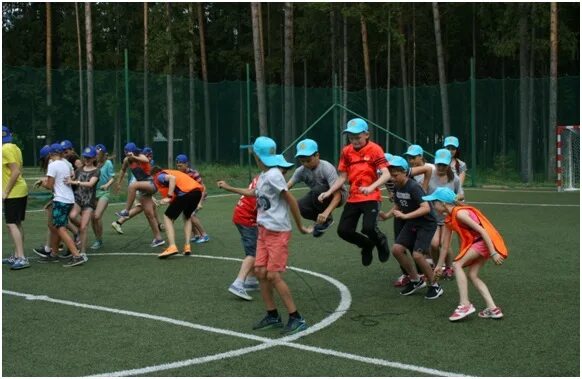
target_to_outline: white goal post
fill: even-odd
[[[580,191],[580,129],[579,125],[572,125],[568,126],[556,126],[556,161],[557,185],[558,191]]]

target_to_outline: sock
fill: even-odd
[[[45,245],[44,248],[45,253],[49,253],[51,252],[51,248],[49,246]]]
[[[275,310],[267,310],[267,314],[272,317],[278,317],[279,315],[277,309],[273,309]]]
[[[299,318],[301,317],[298,311],[297,310],[292,313],[289,313],[289,317],[292,318]]]

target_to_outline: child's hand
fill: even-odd
[[[329,194],[328,191],[322,193],[318,196],[318,200],[323,203],[324,200],[328,197],[329,197],[330,194]]]
[[[386,212],[380,211],[379,214],[379,219],[383,221],[387,220],[389,218],[388,216],[388,212]]]
[[[44,180],[41,179],[37,180],[34,184],[34,188],[39,188],[41,185],[43,181]]]
[[[371,193],[376,189],[372,189],[369,185],[368,187],[363,187],[363,186],[359,188],[359,190],[360,192],[366,195]]]
[[[316,223],[320,224],[324,224],[327,221],[328,217],[329,216],[324,213],[319,213],[317,217]]]
[[[444,267],[440,265],[438,265],[433,269],[434,280],[437,281],[441,278],[444,270]]]
[[[500,265],[504,262],[504,259],[502,255],[496,252],[491,256],[495,264]]]
[[[405,220],[407,215],[404,213],[398,210],[394,210],[393,215],[395,216],[393,217],[399,218]]]
[[[303,234],[311,234],[313,231],[313,226],[305,227],[306,226],[301,226],[300,231]]]
[[[228,187],[228,185],[226,181],[220,180],[218,182],[217,180],[217,185],[220,189],[224,189]]]
[[[161,199],[159,202],[160,204],[165,205],[169,204],[171,201],[171,199],[166,197],[166,198]]]

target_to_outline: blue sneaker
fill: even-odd
[[[325,223],[321,224],[315,224],[313,230],[312,235],[317,238],[323,235],[326,230],[333,225],[334,221],[332,218],[328,218],[328,219]]]
[[[4,264],[13,265],[16,261],[17,260],[15,256],[13,255],[8,256],[10,257],[4,258],[2,260],[2,264]]]
[[[192,242],[196,243],[200,238],[200,236],[195,236],[191,238],[190,241],[191,242]]]
[[[152,248],[160,246],[165,244],[165,240],[161,239],[157,240],[158,239],[154,239],[150,245]]]
[[[97,250],[101,248],[103,244],[104,243],[100,240],[96,240],[91,246],[90,248],[93,250]]]
[[[282,329],[281,334],[290,335],[297,333],[306,329],[307,329],[307,324],[303,317],[290,317],[286,326]]]
[[[10,269],[15,270],[23,269],[26,268],[30,267],[30,264],[27,258],[25,257],[21,258],[19,258],[15,260],[15,261],[10,267]]]
[[[115,215],[116,215],[121,218],[122,217],[129,217],[129,211],[125,209],[124,209],[120,211],[115,213]]]
[[[228,289],[229,292],[236,296],[245,300],[250,301],[253,299],[246,291],[244,287],[239,287],[233,284],[231,284]]]
[[[201,236],[194,242],[197,244],[205,243],[209,241],[209,236],[207,235],[203,235],[205,236]]]
[[[247,291],[256,291],[260,289],[260,285],[259,285],[258,281],[250,282],[246,282],[245,280],[244,285],[244,289]]]
[[[253,330],[264,330],[281,327],[283,326],[282,321],[280,316],[274,317],[267,314],[267,315],[253,326]]]

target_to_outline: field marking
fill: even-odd
[[[93,375],[98,376],[116,377],[121,376],[137,376],[155,372],[195,365],[225,359],[232,358],[277,346],[283,346],[351,360],[360,362],[438,376],[466,376],[462,374],[449,372],[430,368],[357,355],[324,348],[295,343],[293,341],[305,336],[316,332],[330,325],[345,314],[351,305],[351,294],[349,290],[344,284],[333,278],[323,274],[299,268],[288,266],[289,269],[324,279],[338,288],[340,292],[340,303],[333,313],[307,329],[294,335],[275,339],[267,338],[220,328],[216,328],[161,316],[89,304],[79,303],[66,300],[54,299],[45,295],[35,295],[6,290],[2,290],[3,294],[23,297],[27,300],[34,301],[44,301],[82,308],[148,319],[218,334],[231,336],[261,342],[261,344],[207,356],[133,369]],[[115,252],[89,254],[93,256],[106,256],[110,255],[123,256],[155,256],[150,253],[129,253]],[[187,259],[194,258],[243,261],[237,258],[200,255],[185,257]]]

